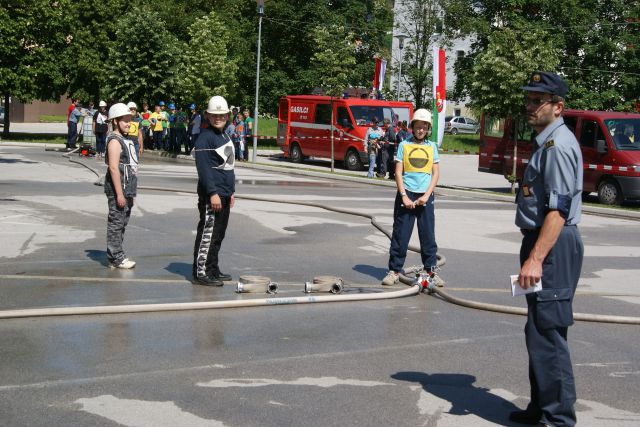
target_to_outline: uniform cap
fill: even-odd
[[[412,129],[414,121],[423,121],[432,124],[432,117],[431,113],[427,110],[422,108],[415,111],[413,116],[411,120],[410,126]]]
[[[121,117],[127,115],[131,116],[131,113],[128,106],[123,103],[116,103],[110,107],[108,114],[108,120],[110,120]]]
[[[540,71],[534,71],[531,75],[528,85],[521,87],[522,90],[533,92],[547,93],[559,96],[564,98],[569,88],[562,78],[555,73]]]
[[[101,100],[100,102],[99,100],[99,107],[106,107],[107,105],[107,103],[106,102]]]
[[[159,106],[164,106],[165,105],[164,101],[160,101],[159,104]]]
[[[127,107],[131,109],[136,109],[137,111],[137,107],[136,103],[131,101],[127,105]]]
[[[170,103],[168,106],[169,109],[174,109],[176,108],[174,103]]]
[[[190,109],[196,109],[196,105],[197,104],[193,103],[190,105]]]
[[[228,114],[230,111],[227,102],[224,97],[220,96],[214,96],[208,101],[207,113],[214,114]]]

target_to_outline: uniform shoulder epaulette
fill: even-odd
[[[554,146],[555,144],[554,140],[551,140],[547,141],[544,145],[544,149],[547,149]]]

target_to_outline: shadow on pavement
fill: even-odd
[[[108,266],[107,254],[106,256],[106,251],[102,250],[96,250],[87,249],[85,252],[88,258],[89,258],[94,261],[99,263],[104,266]]]
[[[353,270],[358,272],[372,277],[376,279],[382,280],[385,276],[388,270],[384,268],[375,267],[370,265],[357,264],[353,268]]]
[[[183,277],[187,280],[192,280],[192,264],[183,262],[173,262],[168,264],[164,269],[169,272]]]
[[[491,393],[488,389],[472,386],[476,379],[474,375],[447,373],[429,374],[421,372],[398,372],[390,377],[396,380],[417,383],[428,393],[450,402],[452,406],[447,413],[454,415],[474,415],[495,424],[506,426],[516,425],[508,420],[508,413],[520,409],[511,402],[501,397]]]

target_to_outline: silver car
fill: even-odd
[[[454,135],[460,133],[466,133],[475,134],[479,133],[480,126],[478,122],[473,119],[467,117],[459,116],[445,116],[445,127],[444,132],[449,133]]]

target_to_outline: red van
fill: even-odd
[[[278,130],[278,144],[285,157],[294,162],[301,162],[307,157],[331,158],[331,129],[334,134],[334,160],[343,161],[347,170],[361,170],[368,161],[364,143],[365,134],[376,118],[380,123],[387,118],[395,125],[398,121],[409,121],[413,113],[413,105],[408,102],[401,102],[354,98],[331,98],[327,96],[305,95],[293,95],[280,98],[279,103]],[[331,125],[331,109],[332,105],[334,121]]]
[[[640,114],[604,111],[564,110],[564,122],[574,133],[581,146],[584,166],[583,193],[597,192],[599,201],[604,204],[619,204],[624,200],[640,200]],[[531,140],[533,132],[525,120],[517,122],[509,118],[497,120],[483,114],[481,120],[479,162],[478,171],[501,174],[507,178],[513,175],[513,159],[516,158],[516,179],[521,180],[533,147]],[[514,154],[514,140],[517,140],[516,150]]]

